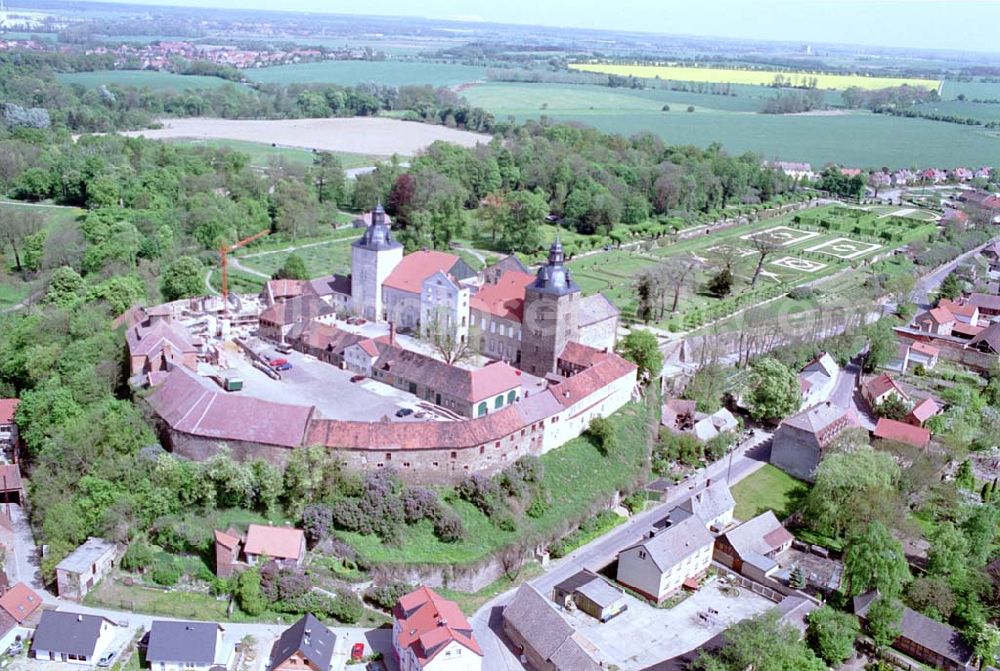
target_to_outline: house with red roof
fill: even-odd
[[[4,398],[0,400],[0,447],[8,448],[12,447],[16,444],[18,436],[17,425],[15,420],[16,412],[20,402],[18,398]]]
[[[456,603],[445,599],[428,587],[421,587],[400,598],[393,610],[393,631],[392,636],[394,657],[400,671],[480,671],[482,667],[483,652],[475,638],[471,625]]]
[[[126,331],[126,343],[129,351],[131,375],[160,371],[166,371],[177,365],[196,370],[199,350],[187,329],[173,322],[170,312],[166,310],[153,308],[146,312],[143,321],[135,324]]]
[[[956,322],[956,318],[947,308],[941,307],[937,307],[916,316],[913,323],[915,328],[921,331],[937,335],[942,335],[947,336],[951,335]]]
[[[216,575],[221,578],[227,578],[233,575],[239,562],[239,556],[242,543],[242,538],[234,529],[230,528],[225,531],[215,530],[213,536],[214,542]]]
[[[522,324],[525,288],[535,280],[533,275],[516,270],[505,271],[491,283],[487,283],[472,296],[470,302],[470,323],[478,330],[480,341],[480,351],[487,356],[516,364],[520,363]]]
[[[923,449],[929,447],[932,432],[925,428],[886,418],[880,418],[873,432],[873,436],[878,439],[902,443]]]
[[[929,397],[915,405],[903,421],[914,426],[924,426],[926,421],[940,413],[942,408],[933,398]]]
[[[246,538],[243,548],[243,554],[248,564],[252,566],[262,562],[267,559],[272,559],[281,563],[301,565],[305,557],[306,543],[303,530],[290,527],[250,524],[247,531]]]
[[[963,299],[956,300],[952,300],[945,298],[941,298],[938,303],[938,307],[947,309],[956,318],[956,322],[970,325],[974,327],[979,325],[980,316],[978,306]]]
[[[883,373],[868,380],[862,386],[862,395],[873,410],[893,396],[905,403],[909,403],[909,397],[906,393],[889,374]]]
[[[907,372],[911,367],[922,366],[927,370],[931,370],[937,365],[941,353],[939,348],[922,341],[914,341],[900,340],[899,345],[899,356],[897,368],[901,372]]]
[[[445,309],[454,320],[468,315],[469,289],[461,283],[475,277],[475,272],[456,255],[434,250],[422,250],[404,256],[381,285],[382,299],[386,319],[396,324],[398,328],[415,329],[421,326],[423,315]],[[424,285],[430,279],[432,284]],[[453,296],[448,297],[449,290]]]

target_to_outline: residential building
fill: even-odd
[[[17,409],[20,402],[18,398],[5,398],[0,400],[0,448],[9,448],[14,447],[17,442],[18,436],[17,425],[15,419]]]
[[[577,609],[602,622],[606,622],[627,610],[627,603],[622,589],[611,585],[603,578],[588,570],[584,569],[556,585],[553,590],[553,600],[566,609]]]
[[[974,327],[979,325],[980,316],[978,306],[963,299],[957,301],[943,298],[938,301],[938,307],[948,310],[956,319],[956,324],[966,324]]]
[[[794,477],[809,481],[814,479],[816,469],[826,449],[846,430],[861,427],[858,419],[852,408],[841,408],[828,401],[810,408],[782,421],[773,437],[771,456],[771,463]]]
[[[247,531],[245,543],[243,547],[243,554],[248,564],[253,566],[269,559],[282,563],[301,565],[305,557],[306,543],[303,530],[290,527],[250,524]]]
[[[92,588],[110,572],[117,557],[117,549],[114,543],[98,538],[92,537],[57,564],[56,569],[58,596],[74,600],[81,601]]]
[[[317,321],[331,321],[335,316],[335,309],[312,293],[304,293],[297,296],[276,302],[264,310],[259,317],[259,333],[262,337],[276,342],[283,343],[294,340],[293,331],[297,329],[301,331],[307,324]]]
[[[420,293],[420,330],[423,336],[436,342],[453,345],[467,342],[469,337],[469,311],[470,291],[469,287],[461,284],[450,274],[439,270],[423,280]]]
[[[981,293],[971,293],[967,299],[970,305],[974,305],[978,308],[980,315],[994,321],[1000,316],[1000,295],[996,295]]]
[[[835,360],[827,353],[823,352],[800,370],[798,377],[802,394],[803,407],[810,407],[828,400],[836,387],[840,373],[840,369]]]
[[[310,613],[305,615],[285,631],[273,645],[266,671],[329,671],[336,642],[335,634]]]
[[[914,406],[907,416],[904,421],[909,424],[922,427],[928,420],[941,412],[941,408],[933,398],[929,397]]]
[[[889,374],[883,373],[868,380],[862,386],[862,395],[873,410],[892,397],[905,404],[909,404],[909,397],[906,393]]]
[[[366,376],[372,376],[373,367],[379,357],[380,352],[375,340],[369,338],[354,343],[343,350],[343,358],[344,364],[348,370]]]
[[[970,671],[977,668],[975,655],[965,642],[960,632],[945,624],[934,620],[904,606],[902,618],[899,623],[900,635],[892,644],[893,648],[918,661],[945,671]],[[855,597],[853,601],[853,610],[862,621],[866,620],[870,607],[878,596],[877,592],[872,591]]]
[[[153,620],[150,628],[146,658],[150,665],[151,671],[208,671],[212,666],[228,667],[235,653],[235,648],[227,648],[223,644],[223,629],[218,623]]]
[[[0,464],[0,502],[5,503],[9,503],[22,504],[25,499],[24,489],[21,477],[19,464],[15,463],[11,464]]]
[[[714,556],[720,563],[748,577],[759,580],[770,577],[778,569],[781,556],[790,548],[793,538],[792,534],[785,529],[772,511],[768,510],[754,518],[719,536],[716,541]]]
[[[509,271],[515,273],[530,274],[529,270],[519,259],[516,255],[511,254],[504,257],[492,265],[487,267],[481,272],[481,276],[485,285],[494,284],[498,282],[502,276]]]
[[[393,632],[392,636],[394,656],[400,671],[479,671],[482,667],[483,653],[475,639],[471,625],[455,603],[444,598],[428,587],[421,587],[400,598],[393,610]]]
[[[9,616],[18,624],[24,624],[42,606],[42,599],[38,594],[23,582],[18,582],[0,597],[0,609]]]
[[[707,530],[704,521],[692,514],[664,528],[651,530],[642,541],[621,551],[618,556],[617,581],[655,602],[661,603],[685,586],[696,588],[701,577],[705,574],[711,563],[714,538]]]
[[[235,530],[230,529],[226,531],[214,530],[215,563],[216,575],[221,578],[229,578],[235,573],[239,560],[242,540]]]
[[[883,417],[879,419],[873,432],[873,437],[878,439],[902,443],[923,449],[928,449],[931,438],[931,433],[928,429]]]
[[[709,530],[723,530],[732,523],[735,507],[735,502],[728,485],[725,481],[717,481],[713,483],[710,479],[703,488],[681,503],[678,507],[692,514],[700,519]]]
[[[537,671],[600,671],[603,667],[596,647],[566,622],[551,603],[526,582],[520,586],[511,601],[503,610],[503,631],[523,660]]]
[[[927,343],[920,341],[902,341],[899,343],[900,351],[900,357],[898,365],[899,370],[904,373],[919,365],[923,366],[925,370],[933,370],[937,364],[940,356],[940,349]]]
[[[947,308],[937,307],[916,316],[913,323],[915,328],[921,331],[937,335],[950,336],[954,328],[956,321],[955,317]]]
[[[1000,321],[996,321],[989,326],[970,340],[967,346],[973,348],[977,349],[983,352],[993,354],[1000,354]]]
[[[44,610],[31,642],[31,653],[38,660],[57,661],[92,666],[109,652],[119,627],[113,622],[105,617],[65,611]]]
[[[426,311],[443,312],[457,322],[460,317],[468,317],[469,290],[461,282],[475,277],[475,272],[457,256],[439,251],[424,250],[404,255],[381,284],[384,319],[394,323],[398,328],[419,331],[423,329],[422,318]],[[425,281],[433,277],[437,278],[428,286]],[[450,286],[452,296],[447,295]],[[442,285],[435,284],[439,279]]]
[[[173,322],[171,312],[162,305],[145,311],[141,315],[141,321],[126,329],[126,342],[129,352],[131,375],[169,370],[171,366],[180,365],[192,370],[196,370],[199,347],[184,328]]]

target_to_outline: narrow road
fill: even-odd
[[[221,294],[213,288],[211,282],[211,276],[215,269],[209,269],[206,273],[204,281],[206,289],[210,295],[217,296]]]
[[[914,302],[921,304],[928,304],[932,302],[931,295],[937,293],[937,289],[948,275],[961,263],[1000,239],[1000,237],[995,237],[986,243],[961,255],[952,261],[943,265],[918,279],[912,295]]]
[[[771,434],[758,430],[753,438],[737,447],[731,456],[709,465],[694,477],[670,490],[665,501],[656,507],[634,516],[611,532],[578,549],[566,557],[551,562],[543,575],[529,583],[547,598],[555,585],[585,568],[595,570],[612,561],[620,550],[640,540],[653,523],[666,515],[669,511],[711,480],[727,479],[731,486],[747,477],[765,465],[769,460]],[[501,637],[502,625],[502,610],[516,591],[512,589],[495,597],[479,609],[471,619],[476,638],[484,652],[483,671],[521,671],[525,668]]]

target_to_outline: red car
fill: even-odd
[[[356,662],[362,660],[364,656],[364,650],[365,648],[364,643],[358,643],[354,644],[351,650],[351,660]]]
[[[366,375],[362,375],[358,374],[360,375],[355,375],[350,378],[350,382],[353,383],[357,383],[362,381],[366,379]]]
[[[269,365],[274,368],[277,368],[284,365],[288,363],[287,359],[283,358],[277,358],[270,361]]]

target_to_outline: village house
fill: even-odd
[[[761,580],[771,577],[779,568],[779,560],[792,544],[793,537],[778,520],[773,511],[769,510],[721,535],[716,541],[714,555],[716,561],[752,579]]]
[[[956,318],[947,308],[937,307],[920,314],[915,317],[913,323],[914,327],[920,331],[942,336],[950,336],[956,324]]]
[[[223,629],[218,623],[153,620],[150,628],[146,656],[152,671],[207,671],[214,666],[228,667],[235,653],[235,648],[226,649],[223,643]]]
[[[58,596],[81,602],[92,588],[110,572],[117,557],[117,549],[114,543],[98,538],[92,537],[57,564],[56,569]]]
[[[0,502],[7,503],[23,504],[25,500],[25,494],[20,472],[20,466],[16,463],[11,464],[0,464]]]
[[[274,560],[279,563],[301,565],[305,557],[306,549],[305,535],[302,530],[289,527],[250,524],[247,531],[245,542],[242,549],[243,555],[247,563],[251,566],[255,566],[267,560]]]
[[[905,422],[914,426],[923,427],[928,420],[941,412],[941,408],[937,402],[932,398],[928,397],[913,407],[904,420]]]
[[[872,435],[875,438],[883,440],[902,443],[923,449],[928,449],[931,439],[931,432],[926,428],[886,418],[880,418],[877,423]]]
[[[875,410],[889,399],[894,398],[905,404],[909,404],[909,397],[890,375],[883,373],[868,380],[862,386],[862,396],[866,400],[873,411]]]
[[[329,671],[337,640],[335,634],[310,613],[305,615],[289,628],[284,631],[272,647],[266,671]]]
[[[800,370],[798,377],[801,391],[803,407],[811,407],[828,399],[836,387],[840,374],[840,369],[836,362],[828,353],[823,352]]]
[[[1000,354],[1000,321],[996,321],[974,337],[969,341],[968,346],[989,354]]]
[[[694,515],[686,514],[684,518],[661,529],[652,529],[642,541],[621,551],[618,556],[617,581],[656,603],[661,603],[683,587],[696,589],[701,578],[707,571],[711,563],[714,538],[707,530],[704,521]]]
[[[421,587],[400,598],[393,610],[393,631],[392,636],[394,657],[400,671],[479,671],[482,667],[483,653],[474,637],[472,627],[456,603],[443,598],[428,587]]]
[[[1000,316],[1000,295],[987,294],[981,293],[971,293],[967,299],[968,303],[975,306],[979,310],[980,316],[991,321],[996,321]]]
[[[899,356],[894,367],[904,374],[919,365],[926,370],[933,370],[939,361],[940,349],[925,342],[901,340],[899,344]]]
[[[578,609],[603,623],[619,615],[627,610],[627,603],[622,589],[611,585],[603,578],[588,570],[584,569],[556,585],[553,589],[553,600],[562,607],[568,609]]]
[[[216,575],[221,578],[229,578],[234,574],[239,562],[242,540],[236,531],[230,528],[226,531],[214,530],[215,563]]]
[[[726,482],[708,480],[705,487],[678,505],[679,508],[699,518],[709,530],[721,531],[732,523],[735,507],[735,501]]]
[[[519,587],[513,598],[503,611],[503,631],[521,657],[536,671],[600,671],[603,667],[596,648],[562,618],[553,605],[526,582]]]
[[[814,479],[816,469],[826,449],[846,430],[861,427],[853,408],[841,408],[828,401],[810,408],[782,421],[774,435],[770,460],[772,464],[796,478],[809,481]]]
[[[941,298],[938,303],[938,307],[948,310],[956,318],[956,326],[959,324],[966,324],[974,327],[979,325],[980,316],[978,306],[963,299],[955,301],[945,298]]]
[[[918,661],[945,671],[970,671],[976,668],[974,654],[965,642],[960,632],[945,624],[936,621],[904,606],[902,618],[899,624],[900,635],[892,644],[893,648]],[[873,591],[855,597],[853,601],[853,611],[864,623],[872,604],[879,595]]]
[[[163,306],[147,309],[143,314],[141,321],[129,327],[125,334],[130,360],[130,375],[168,370],[171,366],[180,365],[192,370],[197,369],[197,359],[200,349],[184,328],[173,322],[170,311]]]
[[[108,653],[119,628],[115,623],[104,617],[66,611],[44,610],[31,642],[31,652],[35,659],[64,662],[75,664],[93,666]]]
[[[259,317],[259,333],[261,337],[283,344],[296,327],[303,329],[306,324],[316,321],[329,323],[335,316],[335,310],[329,305],[318,297],[310,293],[304,294],[276,302],[264,310]]]
[[[12,587],[6,590],[0,598],[0,651],[6,651],[19,635],[22,640],[29,638],[31,633],[36,627],[40,617],[41,597],[33,590],[22,582],[18,582]]]
[[[20,402],[18,398],[5,398],[0,400],[0,448],[7,449],[13,448],[17,444],[18,434],[17,425],[15,419],[17,409]]]

